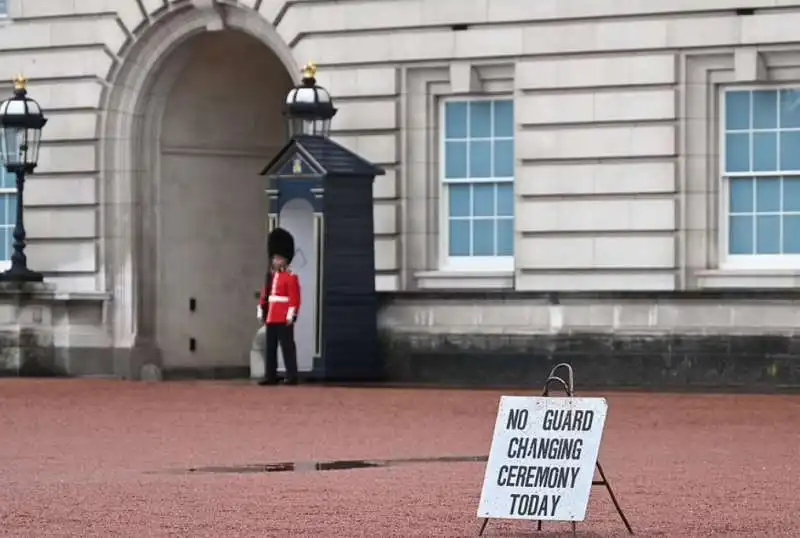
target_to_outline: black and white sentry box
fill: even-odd
[[[608,407],[604,398],[502,396],[500,402],[477,515],[482,518],[546,520],[561,521],[584,521]]]

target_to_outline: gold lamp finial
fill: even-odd
[[[28,80],[23,74],[19,74],[13,79],[14,91],[20,91],[25,90],[28,82]]]
[[[302,72],[304,78],[308,79],[315,78],[317,70],[317,65],[313,62],[308,62],[303,68]]]

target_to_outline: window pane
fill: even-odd
[[[12,194],[0,194],[0,260],[6,261],[10,259],[12,251],[13,233],[13,227],[16,216],[16,196]]]
[[[472,216],[495,216],[495,185],[490,183],[485,184],[477,184],[473,186],[473,202],[472,207],[473,211]]]
[[[470,123],[469,138],[487,138],[491,137],[492,118],[491,117],[492,101],[474,101],[470,103]]]
[[[458,185],[452,184],[447,187],[449,194],[449,217],[470,217],[470,191],[471,189],[469,185]]]
[[[780,184],[781,180],[778,178],[760,178],[756,180],[756,212],[776,212],[780,211]]]
[[[496,101],[494,107],[494,137],[513,137],[514,133],[513,116],[513,102],[509,100],[502,101]]]
[[[731,216],[729,230],[729,254],[753,254],[753,217],[749,216]]]
[[[800,254],[800,216],[797,215],[783,216],[783,254]]]
[[[750,128],[749,118],[750,98],[750,92],[746,91],[732,91],[725,94],[725,130],[744,129]]]
[[[469,178],[488,178],[492,177],[491,172],[491,142],[485,141],[469,142]]]
[[[514,144],[513,140],[500,140],[494,142],[494,172],[493,177],[514,177]]]
[[[780,254],[780,216],[758,216],[756,224],[756,254]]]
[[[467,102],[449,102],[445,104],[445,138],[459,138],[463,139],[467,137]]]
[[[753,171],[775,171],[778,169],[777,164],[777,133],[753,133]]]
[[[449,256],[470,256],[470,220],[459,220],[451,219],[449,222]]]
[[[784,171],[789,171],[800,170],[800,132],[780,132],[780,169]]]
[[[783,254],[800,254],[800,215],[790,215],[783,217]]]
[[[445,142],[445,178],[467,178],[467,142]]]
[[[8,224],[12,227],[15,225],[17,216],[17,197],[13,194],[9,194],[7,197],[7,206]]]
[[[742,133],[744,134],[727,134],[725,138],[725,152],[726,162],[725,167],[727,172],[742,172],[750,170],[749,157],[749,142],[750,134]]]
[[[7,189],[16,189],[16,180],[15,175],[10,173],[6,171],[4,166],[2,166],[2,172],[0,172],[0,188]]]
[[[7,226],[12,224],[11,217],[8,210],[10,205],[9,200],[12,196],[9,194],[0,194],[0,226]]]
[[[14,194],[8,194],[6,198],[6,215],[8,219],[6,222],[10,228],[13,228],[17,221],[17,196]]]
[[[730,189],[730,202],[729,209],[730,213],[750,213],[754,211],[754,199],[753,180],[749,178],[735,178],[729,180]]]
[[[785,177],[783,180],[783,211],[800,212],[800,177]]]
[[[495,253],[494,243],[495,245],[495,223],[494,219],[482,219],[478,220],[473,220],[473,256],[493,256]]]
[[[509,183],[501,183],[497,184],[497,216],[514,216],[514,194],[513,183],[507,182]]]
[[[780,113],[780,124],[781,128],[793,128],[800,127],[800,92],[796,89],[787,89],[781,91]]]
[[[757,91],[753,92],[753,128],[758,129],[772,129],[777,128],[778,118],[777,91]]]
[[[513,256],[514,228],[513,219],[499,219],[497,222],[497,256]]]

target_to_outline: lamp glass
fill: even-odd
[[[23,164],[25,157],[22,153],[22,146],[24,145],[26,134],[26,128],[15,126],[4,126],[0,128],[0,154],[4,166],[9,167],[19,166]]]
[[[289,123],[290,136],[302,135],[323,136],[328,136],[330,128],[330,120],[321,119],[290,118]]]
[[[36,167],[38,163],[42,129],[36,128],[30,128],[26,130],[26,135],[25,140],[27,147],[23,157],[26,165],[32,168]]]
[[[300,132],[303,134],[317,136],[328,136],[330,121],[323,119],[304,119],[300,121]]]

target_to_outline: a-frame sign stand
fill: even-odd
[[[546,381],[543,389],[542,396],[546,397],[550,396],[550,389],[551,385],[555,385],[564,392],[567,397],[574,397],[574,373],[571,365],[564,363],[560,363],[552,369]],[[606,488],[619,516],[624,524],[629,534],[633,535],[634,533],[630,524],[617,500],[609,481],[606,476],[598,458],[596,465],[600,480],[592,480],[592,486],[602,486]],[[482,536],[490,518],[484,518],[478,536]],[[567,370],[567,380],[555,374],[561,369]],[[574,520],[571,523],[573,537],[577,537],[577,525]],[[537,521],[537,530],[542,531],[542,521]]]

